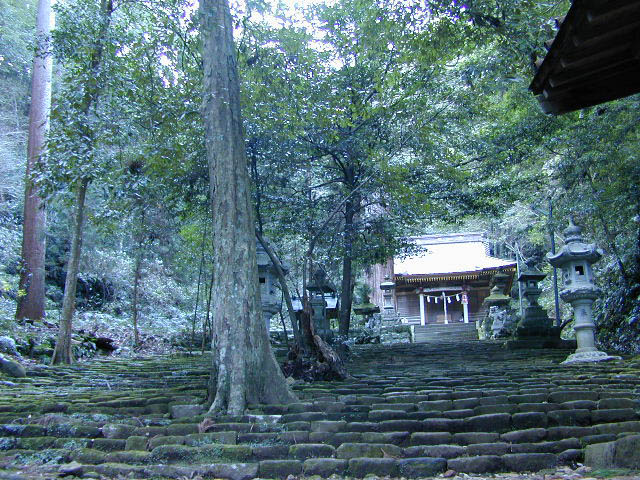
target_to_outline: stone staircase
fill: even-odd
[[[414,343],[464,342],[478,340],[478,337],[475,323],[454,323],[450,324],[428,324],[424,326],[418,325],[412,326],[413,332],[412,338]]]
[[[481,342],[393,345],[370,345],[353,348],[349,362],[351,380],[293,385],[301,401],[295,404],[254,406],[246,416],[218,418],[205,434],[199,432],[208,373],[208,356],[178,357],[133,360],[109,359],[63,368],[44,368],[30,371],[27,378],[0,386],[0,469],[18,478],[49,478],[74,467],[89,476],[148,478],[284,478],[290,475],[346,475],[359,478],[370,474],[411,478],[435,476],[449,469],[465,473],[538,471],[582,461],[585,446],[639,433],[640,359],[611,364],[567,367],[559,365],[569,351],[508,351],[495,344]]]

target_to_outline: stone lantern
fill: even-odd
[[[563,288],[560,293],[560,297],[565,301],[571,304],[574,310],[574,329],[576,333],[577,351],[568,357],[563,363],[568,364],[580,362],[594,362],[606,360],[620,359],[620,357],[611,356],[604,352],[598,351],[595,345],[595,324],[593,319],[592,306],[600,291],[594,284],[592,265],[602,257],[603,253],[595,244],[588,244],[584,242],[581,232],[581,228],[570,221],[570,225],[564,232],[565,244],[557,254],[547,254],[547,258],[552,266],[561,269]]]
[[[261,304],[262,312],[267,331],[270,331],[270,318],[279,311],[281,306],[280,297],[277,293],[275,286],[278,281],[276,268],[272,263],[267,253],[264,249],[259,241],[256,241],[256,250],[258,270]],[[286,275],[287,270],[283,271]]]
[[[384,281],[380,284],[380,288],[383,293],[383,297],[382,314],[384,318],[394,319],[396,313],[393,295],[395,288],[395,282],[391,280],[388,275],[386,275]]]
[[[497,273],[493,279],[494,285],[490,291],[490,295],[482,302],[487,308],[487,315],[477,326],[480,340],[489,337],[493,338],[506,337],[512,333],[514,324],[513,317],[510,307],[511,297],[503,293],[508,279],[507,274]]]
[[[321,267],[314,272],[312,281],[306,287],[310,294],[310,304],[312,312],[312,316],[311,320],[316,334],[326,341],[330,341],[333,337],[333,333],[330,328],[329,321],[327,317],[327,304],[325,298],[325,294],[330,294],[335,295],[336,291],[330,284],[326,277],[326,273]]]

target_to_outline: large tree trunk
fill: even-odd
[[[240,108],[239,83],[232,34],[233,28],[227,0],[200,0],[200,12],[202,16],[204,80],[203,116],[205,124],[212,204],[214,255],[214,270],[212,364],[212,380],[210,384],[215,392],[209,414],[229,413],[233,415],[242,414],[248,405],[260,403],[288,403],[296,400],[285,379],[271,349],[266,328],[261,316],[254,232],[254,224]]]
[[[84,206],[85,204],[86,192],[89,182],[88,178],[79,179],[76,191],[75,212],[70,256],[67,267],[62,312],[57,340],[51,362],[53,365],[62,363],[69,364],[73,362],[73,357],[71,347],[71,340],[72,320],[75,307],[76,292],[78,268],[80,259],[83,233]]]
[[[16,319],[41,320],[45,314],[45,262],[46,240],[45,232],[46,218],[45,204],[39,194],[37,187],[32,180],[32,174],[44,147],[49,126],[51,99],[52,58],[50,47],[51,0],[39,0],[36,24],[36,47],[34,57],[31,88],[31,104],[29,118],[29,131],[25,186],[22,248],[18,303],[16,313]]]

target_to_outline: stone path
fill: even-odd
[[[30,371],[28,377],[0,388],[0,478],[50,478],[62,468],[89,478],[227,478],[235,480],[307,476],[392,477],[419,478],[457,474],[460,479],[475,474],[500,474],[501,478],[536,478],[589,478],[589,472],[570,469],[583,459],[585,445],[614,440],[621,436],[640,433],[640,360],[581,367],[558,366],[568,351],[506,351],[495,343],[476,342],[355,347],[348,366],[354,378],[343,382],[294,385],[301,401],[297,404],[256,406],[245,416],[220,418],[205,434],[198,431],[208,374],[208,357],[168,357],[145,360],[106,359],[64,368],[47,368]]]

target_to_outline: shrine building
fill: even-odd
[[[371,296],[372,302],[404,323],[418,325],[464,323],[470,323],[485,315],[484,299],[489,296],[492,278],[498,272],[506,274],[508,278],[503,293],[509,294],[516,269],[516,262],[495,257],[490,255],[488,242],[484,233],[457,233],[418,236],[408,239],[418,247],[412,254],[391,259],[385,264],[372,267],[367,279],[372,292]],[[395,285],[391,294],[381,291],[380,284],[393,278]]]

